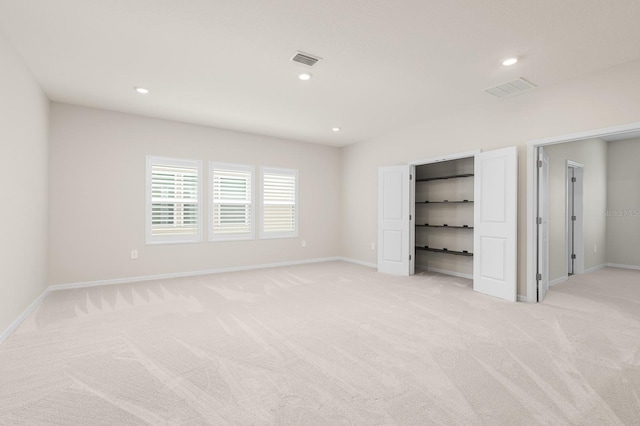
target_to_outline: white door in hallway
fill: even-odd
[[[545,152],[543,147],[539,147],[538,164],[538,203],[537,238],[538,261],[537,268],[537,302],[543,301],[549,288],[549,190],[549,154]]]
[[[474,276],[473,287],[476,291],[516,302],[517,292],[517,147],[510,147],[502,149],[480,153],[475,156],[474,219]]]
[[[384,167],[379,168],[378,201],[378,271],[385,273],[397,275],[409,275],[410,263],[410,208],[411,204],[410,193],[410,172],[411,166],[407,165]]]

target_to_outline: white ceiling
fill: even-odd
[[[342,146],[368,139],[448,112],[479,105],[501,102],[482,90],[521,76],[542,87],[640,58],[640,1],[636,0],[265,0],[0,0],[0,28],[27,64],[51,100],[324,144]],[[289,60],[298,49],[324,58],[311,70],[314,79],[303,83],[296,76],[304,67]],[[502,67],[501,60],[515,54],[521,61],[511,68]],[[141,96],[132,89],[138,85],[148,87],[152,93]],[[336,125],[344,129],[338,134],[330,130]]]

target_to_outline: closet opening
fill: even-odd
[[[515,302],[517,289],[517,147],[509,147],[485,152],[476,151],[412,162],[407,165],[378,167],[378,272],[400,275],[410,275],[423,271],[443,273],[473,280],[473,290]]]
[[[469,279],[473,279],[474,215],[474,156],[415,165],[415,178],[413,226],[414,243],[413,248],[414,252],[412,274],[427,272],[436,272]]]

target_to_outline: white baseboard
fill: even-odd
[[[328,257],[326,258],[320,258],[265,264],[253,265],[238,267],[223,268],[208,270],[155,275],[151,276],[143,276],[115,279],[52,285],[46,288],[41,295],[30,304],[25,311],[8,326],[0,335],[0,344],[10,336],[20,325],[40,304],[49,292],[70,289],[74,289],[99,286],[145,281],[176,278],[230,272],[279,267],[341,260],[350,261],[339,257]],[[352,263],[359,263],[355,261]]]
[[[604,266],[610,267],[621,268],[625,269],[640,270],[640,266],[634,265],[628,265],[612,263],[608,263]]]
[[[371,268],[377,269],[377,264],[373,263],[366,262],[350,258],[340,257],[338,259],[343,261],[360,265],[365,266]]]
[[[156,280],[160,280],[176,278],[232,272],[271,268],[332,261],[343,260],[339,257],[329,257],[327,258],[321,258],[293,261],[253,265],[205,270],[153,275],[147,276],[140,276],[124,278],[73,283],[65,284],[51,285],[48,290],[52,291],[65,290],[107,285]]]
[[[473,280],[473,275],[460,273],[436,268],[420,266],[416,265],[416,266],[431,272],[435,272],[454,276],[467,279]],[[517,295],[517,301],[525,303],[535,303],[535,301],[529,300],[527,296]]]
[[[473,280],[473,275],[467,274],[446,270],[435,268],[415,265],[420,268],[425,269],[430,272],[435,272],[458,277]],[[529,300],[526,296],[518,295],[516,300],[519,302],[532,303],[536,303]]]
[[[584,271],[585,274],[588,273],[594,272],[601,269],[605,268],[608,265],[606,264],[602,264],[589,268]]]
[[[469,279],[473,280],[473,275],[456,272],[447,270],[430,267],[421,266],[416,264],[416,268],[423,269],[425,269],[430,272],[434,272],[453,276],[461,278]]]
[[[530,301],[527,296],[519,295],[517,296],[517,300],[518,302],[527,303],[537,303],[534,301]]]
[[[568,280],[568,276],[564,276],[560,277],[550,281],[549,284],[550,287],[559,284]]]
[[[35,311],[45,297],[49,292],[49,288],[46,288],[22,313],[22,314],[15,319],[0,335],[0,344],[4,342],[20,325],[29,315]]]

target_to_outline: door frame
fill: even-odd
[[[536,267],[537,275],[536,302],[543,301],[549,289],[549,269],[550,265],[549,246],[549,206],[550,202],[549,189],[550,158],[548,152],[541,146],[536,148],[536,153],[539,162],[538,166],[537,181],[537,185],[544,181],[546,190],[539,190],[537,195],[538,205],[538,209],[537,216],[541,219],[537,225],[536,234],[537,243],[536,246]],[[542,198],[543,202],[539,202]]]
[[[569,169],[574,169],[574,175],[577,179],[573,195],[574,209],[577,219],[573,225],[573,231],[572,236],[574,244],[574,253],[577,257],[573,263],[573,275],[584,274],[584,199],[583,195],[584,188],[583,184],[584,180],[584,165],[580,163],[570,160],[566,160],[565,180],[566,184],[566,188],[565,192],[566,196],[566,221],[567,225],[565,231],[565,254],[567,254],[567,277],[571,259],[569,253],[570,244],[569,240],[570,232],[569,228],[571,224],[569,215],[570,209]]]
[[[537,196],[538,191],[537,182],[537,147],[596,138],[602,138],[617,135],[640,132],[640,122],[633,123],[568,134],[528,141],[526,148],[526,192],[527,196],[526,233],[527,262],[526,267],[526,295],[517,296],[519,301],[535,303],[536,301],[537,246],[537,213],[538,209]]]

